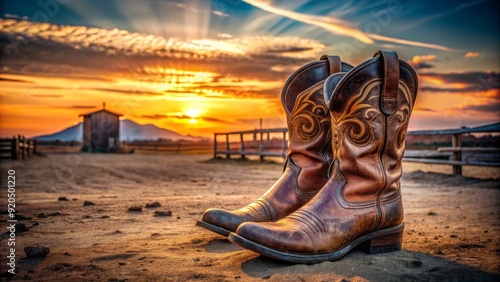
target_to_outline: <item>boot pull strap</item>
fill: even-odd
[[[383,76],[382,85],[382,92],[380,104],[382,112],[387,115],[390,115],[396,112],[397,104],[397,99],[400,75],[399,70],[399,59],[397,53],[393,51],[385,51],[379,50],[373,57],[380,56],[383,61],[384,72]]]
[[[329,65],[329,73],[330,75],[336,73],[341,72],[342,70],[341,60],[339,56],[323,55],[322,55],[320,59],[321,60],[327,60]]]

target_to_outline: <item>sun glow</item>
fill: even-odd
[[[189,121],[190,124],[195,124],[198,122],[198,118],[199,118],[202,112],[200,109],[190,108],[185,110],[184,109],[184,114],[190,118]]]

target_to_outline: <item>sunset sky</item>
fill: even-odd
[[[281,87],[289,74],[306,62],[317,59],[323,54],[337,54],[353,65],[370,58],[377,49],[392,49],[417,69],[420,81],[419,94],[409,130],[448,128],[488,124],[500,121],[500,40],[499,1],[410,1],[334,1],[198,0],[178,1],[162,0],[1,0],[0,5],[0,136],[23,134],[29,137],[56,132],[83,121],[78,115],[100,109],[104,101],[107,108],[141,124],[152,124],[181,133],[209,137],[215,132],[257,129],[261,117],[264,127],[284,127],[286,121],[279,97]]]

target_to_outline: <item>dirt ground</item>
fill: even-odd
[[[8,161],[1,164],[1,220],[5,227],[7,200],[7,169],[15,170],[17,215],[29,218],[20,220],[30,230],[16,234],[16,274],[12,280],[55,281],[256,281],[433,281],[500,281],[500,185],[498,180],[482,180],[416,171],[405,173],[402,181],[406,228],[402,251],[375,255],[354,251],[338,261],[310,265],[292,264],[266,258],[233,245],[223,237],[196,226],[195,223],[209,207],[235,209],[252,201],[263,193],[281,174],[282,164],[232,160],[212,160],[206,155],[139,155],[73,154],[51,154],[22,161]],[[9,235],[2,226],[0,252],[2,280],[6,280],[7,240]],[[50,252],[46,258],[27,258],[22,248],[37,245],[49,246]],[[156,211],[172,211],[172,216],[153,216]],[[161,207],[145,208],[146,203],[160,202]],[[142,212],[127,211],[132,206],[142,206]],[[84,201],[92,201],[95,205],[84,206]],[[66,197],[69,201],[59,201],[58,197]]]

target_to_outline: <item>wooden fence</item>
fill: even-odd
[[[242,159],[249,155],[258,155],[263,162],[265,156],[272,157],[281,157],[285,158],[287,153],[287,128],[275,128],[273,129],[263,129],[246,131],[222,133],[214,133],[214,140],[213,144],[214,148],[214,159],[220,154],[226,155],[227,159],[232,155],[240,155]],[[239,148],[231,148],[230,136],[239,136]],[[217,137],[219,136],[225,136],[225,144],[224,148],[219,149]],[[270,138],[271,134],[280,134],[279,147],[275,146],[276,140]],[[245,136],[249,135],[251,136],[251,141],[245,141]]]
[[[0,138],[0,159],[10,159],[15,160],[28,158],[32,154],[36,154],[37,150],[37,145],[36,140],[27,139],[23,136],[19,135],[16,137],[10,138]]]
[[[417,151],[412,155],[405,155],[403,160],[409,162],[417,162],[431,164],[436,164],[453,165],[453,174],[462,174],[462,165],[487,166],[500,166],[500,163],[496,159],[492,162],[472,161],[462,160],[462,152],[487,153],[500,153],[500,148],[480,147],[462,147],[462,135],[473,133],[496,133],[500,132],[500,123],[497,123],[478,127],[442,130],[409,131],[406,135],[451,135],[451,141],[452,147],[440,147],[435,151]],[[248,155],[259,155],[262,162],[265,156],[280,157],[285,158],[287,153],[287,128],[275,128],[273,129],[267,129],[222,133],[214,133],[213,151],[215,159],[219,155],[225,155],[229,158],[233,155],[240,155],[243,159]],[[271,143],[270,134],[281,134],[280,145],[280,149],[275,146],[268,146]],[[451,153],[451,157],[447,159],[437,159],[434,157],[445,152]],[[218,141],[218,136],[225,136],[225,143],[222,144],[224,148],[220,148]],[[239,142],[230,142],[230,136],[234,136],[239,137]],[[251,141],[248,141],[249,137],[245,139],[246,134],[252,136]],[[253,146],[249,149],[249,144],[257,144],[257,146]],[[236,149],[234,144],[238,144]]]
[[[481,133],[496,133],[500,132],[500,123],[470,128],[465,128],[442,130],[409,131],[406,135],[451,135],[451,147],[441,147],[437,148],[437,152],[452,152],[451,158],[447,160],[426,158],[405,157],[403,160],[409,162],[416,162],[432,164],[436,164],[453,165],[453,174],[462,174],[462,165],[485,166],[500,166],[500,164],[497,159],[493,162],[473,161],[466,161],[462,159],[462,152],[487,153],[496,153],[500,152],[500,148],[480,147],[462,147],[462,134]]]

